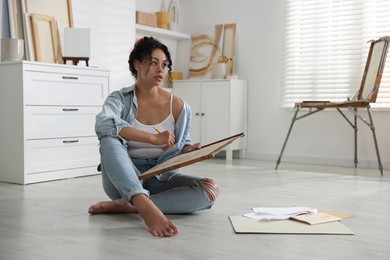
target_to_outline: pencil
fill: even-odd
[[[156,131],[156,132],[160,134],[161,132],[158,128],[154,127],[153,127]],[[175,148],[176,148],[176,146],[174,143],[172,147]]]
[[[157,129],[159,128],[153,127],[156,131],[156,132],[160,134],[161,132]]]

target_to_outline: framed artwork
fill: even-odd
[[[29,13],[35,13],[42,14],[51,15],[55,17],[60,28],[73,27],[73,23],[72,0],[49,0],[51,1],[43,0],[22,0],[25,4],[25,11]]]
[[[236,44],[236,24],[221,24],[215,26],[213,31],[204,30],[200,33],[192,34],[192,43],[190,57],[190,61],[188,78],[194,78],[207,79],[212,78],[217,75],[213,75],[213,67],[221,60],[226,63],[227,70],[226,75],[234,75],[235,54]]]
[[[196,78],[205,79],[212,78],[212,67],[218,60],[221,55],[222,45],[222,41],[223,25],[216,25],[213,29],[209,28],[202,28],[201,32],[192,34],[192,44],[191,48],[190,57],[189,71],[188,78]]]
[[[28,59],[33,61],[37,61],[35,57],[35,50],[34,43],[32,39],[30,14],[34,14],[49,15],[55,17],[58,29],[59,45],[61,50],[64,42],[64,28],[71,28],[74,26],[73,21],[72,0],[49,0],[51,1],[43,0],[20,0],[21,2],[23,16],[23,22],[25,38],[26,50],[26,55]]]
[[[223,38],[222,55],[226,57],[228,61],[229,65],[228,68],[228,75],[234,75],[235,54],[236,46],[236,24],[225,24],[223,30]]]
[[[32,36],[34,47],[35,59],[36,61],[52,63],[62,63],[62,58],[60,46],[59,44],[58,29],[57,23],[55,17],[51,16],[36,14],[30,14],[31,22]]]

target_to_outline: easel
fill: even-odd
[[[89,67],[89,57],[62,57],[63,61],[63,64],[66,64],[67,61],[70,60],[73,62],[73,65],[78,65],[79,61],[85,61],[87,67],[88,65]]]

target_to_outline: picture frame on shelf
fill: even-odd
[[[218,62],[221,57],[226,64],[222,64],[226,69],[226,76],[233,76],[235,71],[235,65],[236,39],[237,27],[235,23],[229,24],[219,24],[214,26],[214,31],[206,28],[201,29],[200,32],[192,34],[192,44],[191,49],[189,71],[188,78],[199,79],[206,79],[213,78],[215,73],[218,69]],[[219,73],[216,78],[220,78]],[[224,72],[220,75],[224,75]]]
[[[235,60],[236,40],[236,24],[234,23],[232,24],[224,24],[223,31],[223,38],[222,55],[226,57],[228,60],[228,72],[227,70],[228,75],[229,75],[233,76],[235,71]]]
[[[213,66],[218,60],[222,53],[222,49],[223,43],[222,44],[223,34],[223,25],[216,25],[212,27],[203,27],[198,29],[198,32],[192,34],[192,43],[191,48],[189,69],[188,78],[191,79],[210,79],[213,77],[212,72]]]
[[[24,7],[24,12],[31,14],[36,14],[49,15],[55,17],[57,24],[60,43],[60,47],[63,48],[64,38],[64,28],[70,28],[74,27],[73,15],[72,6],[72,0],[49,0],[51,1],[43,0],[22,0]]]
[[[46,15],[36,14],[30,14],[32,36],[34,47],[35,60],[40,62],[57,63],[62,63],[62,56],[59,41],[58,30],[58,26],[55,17]]]

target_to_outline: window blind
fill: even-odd
[[[390,0],[372,0],[368,1],[358,0],[286,0],[285,14],[285,30],[282,87],[282,107],[292,107],[294,103],[304,100],[322,100],[343,101],[354,96],[359,89],[370,45],[367,41],[385,36],[390,36]],[[372,107],[390,108],[390,55],[388,55],[376,103]]]

